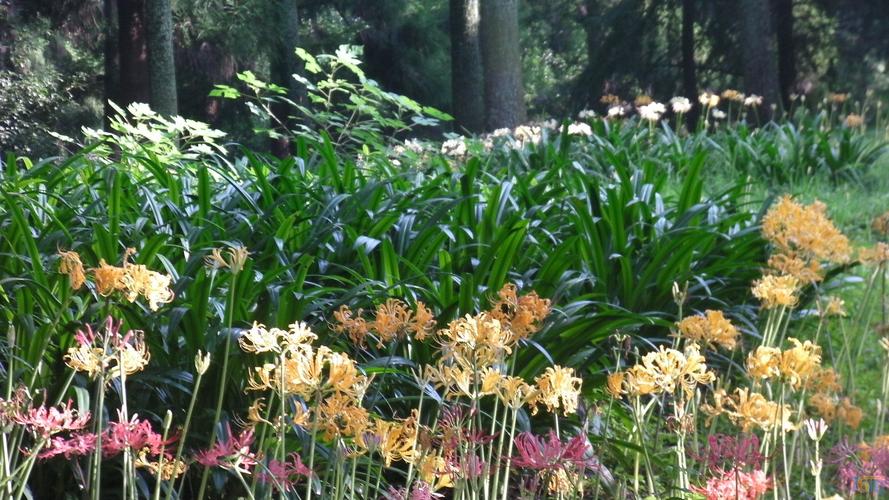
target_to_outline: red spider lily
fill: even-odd
[[[880,487],[889,487],[889,448],[878,446],[869,448],[867,454],[860,454],[861,448],[851,445],[844,439],[830,450],[825,461],[837,466],[836,478],[842,491],[851,496],[860,488],[859,482],[863,477]]]
[[[249,473],[250,468],[256,466],[258,462],[256,454],[252,453],[249,449],[254,440],[253,429],[247,428],[236,437],[232,432],[230,425],[226,423],[226,430],[227,438],[216,442],[213,447],[195,456],[197,462],[207,467],[220,467],[230,469],[236,469],[244,473]]]
[[[485,463],[481,458],[474,454],[467,456],[458,456],[454,453],[445,456],[446,464],[451,476],[455,478],[461,478],[467,480],[471,480],[482,476],[485,471]]]
[[[24,426],[34,434],[43,438],[48,438],[54,434],[65,431],[77,431],[83,429],[87,424],[91,416],[89,412],[80,413],[72,407],[73,403],[70,399],[65,407],[50,407],[42,406],[38,408],[32,408],[25,412],[14,416],[14,422]]]
[[[474,445],[485,445],[493,441],[500,433],[489,434],[482,430],[469,431],[464,425],[466,415],[462,406],[452,406],[443,410],[441,419],[439,421],[442,435],[441,444],[446,454],[458,449],[463,444],[468,442]],[[471,410],[468,416],[472,416],[476,410]]]
[[[704,487],[691,486],[692,491],[705,496],[707,500],[723,500],[727,499],[750,500],[756,500],[773,486],[772,481],[762,470],[757,469],[751,472],[743,472],[738,468],[723,472],[720,476],[709,479]]]
[[[534,435],[529,432],[523,432],[515,437],[514,442],[518,455],[511,458],[513,464],[519,467],[537,470],[556,470],[563,469],[568,465],[574,465],[579,467],[592,468],[598,467],[598,462],[586,456],[589,448],[585,435],[578,435],[563,444],[555,432],[551,430],[546,439]]]
[[[118,415],[121,421],[109,423],[102,436],[102,450],[105,457],[113,456],[127,449],[142,450],[147,449],[149,455],[159,455],[162,449],[176,440],[175,436],[165,441],[162,436],[152,429],[150,422],[143,420],[139,420],[135,414],[129,422],[123,421],[122,415]]]
[[[442,494],[433,492],[430,485],[422,481],[419,481],[414,484],[409,495],[405,487],[398,488],[392,487],[383,493],[382,500],[434,500],[443,498]]]
[[[300,477],[311,477],[312,471],[302,461],[300,456],[296,453],[291,453],[285,461],[269,460],[267,467],[256,466],[262,469],[258,474],[259,481],[265,484],[272,483],[276,487],[286,492],[290,492]]]
[[[43,451],[38,454],[38,458],[44,460],[52,458],[59,455],[63,455],[67,459],[77,456],[82,456],[90,454],[95,448],[97,438],[95,434],[89,433],[72,435],[70,438],[52,437],[48,442]]]
[[[764,458],[760,451],[760,442],[756,435],[749,435],[737,437],[725,434],[713,434],[708,437],[707,448],[700,453],[691,452],[690,455],[705,466],[715,475],[721,475],[727,469],[749,466],[754,469],[761,469]]]

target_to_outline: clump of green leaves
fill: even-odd
[[[302,87],[304,98],[294,98],[288,95],[288,88],[262,81],[249,71],[237,74],[238,79],[247,86],[248,95],[231,86],[216,85],[210,96],[232,99],[247,99],[248,108],[263,125],[255,130],[276,140],[285,134],[308,137],[321,142],[326,135],[338,149],[358,149],[364,146],[382,150],[385,146],[384,136],[402,133],[421,127],[435,127],[442,121],[452,120],[451,116],[432,107],[424,106],[405,96],[386,91],[375,81],[367,77],[360,66],[361,47],[342,45],[332,54],[312,55],[298,47],[295,54],[303,61],[305,75],[292,75]],[[273,107],[284,103],[293,115],[284,116],[273,111]]]

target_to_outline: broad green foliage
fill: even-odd
[[[295,54],[303,61],[306,75],[293,74],[293,78],[305,89],[305,103],[288,98],[286,88],[259,80],[252,72],[239,73],[238,78],[251,92],[245,96],[237,89],[224,85],[217,85],[210,95],[230,99],[249,98],[249,108],[260,123],[268,125],[255,131],[277,138],[283,134],[307,137],[317,142],[323,141],[322,134],[331,140],[335,147],[355,149],[365,146],[384,147],[383,134],[399,134],[420,126],[437,126],[440,120],[452,120],[450,116],[431,107],[421,105],[408,97],[385,91],[373,80],[368,78],[360,67],[361,47],[341,45],[334,54],[312,55],[298,47]],[[296,130],[289,130],[288,118],[272,112],[272,106],[279,101],[290,107],[288,113],[296,113],[298,122]]]

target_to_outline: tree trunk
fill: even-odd
[[[479,34],[480,17],[479,8],[479,0],[450,0],[450,24],[452,87],[452,111],[455,117],[457,126],[470,132],[482,132],[485,126],[484,94],[485,90]]]
[[[480,26],[485,95],[486,124],[489,130],[506,127],[514,127],[524,122],[526,117],[522,79],[522,61],[520,45],[518,21],[518,0],[480,0]]]
[[[271,45],[272,49],[270,56],[270,70],[272,82],[288,89],[287,97],[296,102],[301,98],[301,88],[292,75],[300,72],[299,61],[295,54],[295,50],[299,43],[299,19],[298,0],[277,0],[276,10],[277,37]],[[279,158],[283,158],[291,154],[290,130],[293,124],[290,116],[294,111],[288,103],[279,102],[273,104],[271,110],[276,120],[282,123],[283,127],[276,127],[282,136],[272,139],[271,148],[272,153]]]
[[[178,114],[176,79],[173,44],[173,29],[171,0],[148,0],[145,6],[145,22],[147,37],[148,59],[149,66],[150,106],[161,115],[170,116]]]
[[[120,75],[119,82],[118,104],[124,107],[135,102],[147,103],[150,99],[149,73],[144,21],[144,0],[117,0],[118,18],[118,50]]]
[[[696,102],[696,98],[698,94],[695,55],[694,26],[696,14],[695,4],[696,0],[682,0],[682,25],[681,40],[682,62],[683,84],[683,92],[686,97],[693,102]],[[693,106],[686,117],[689,129],[693,129],[697,120],[698,112],[697,106]]]
[[[743,74],[747,93],[757,94],[763,97],[764,105],[761,111],[771,118],[771,105],[780,105],[780,94],[778,78],[778,66],[775,45],[775,38],[772,26],[768,0],[741,0],[740,5],[742,13],[742,41],[744,49]]]
[[[103,0],[104,32],[104,73],[103,77],[104,97],[104,126],[106,130],[110,129],[110,120],[114,113],[109,102],[118,102],[119,78],[118,47],[117,30],[118,26],[116,0]]]
[[[779,81],[784,107],[790,109],[790,95],[793,91],[796,83],[796,69],[795,52],[793,38],[794,23],[793,12],[793,0],[772,0],[772,4],[776,26],[779,76]]]

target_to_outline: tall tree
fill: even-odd
[[[145,3],[145,9],[144,13],[147,37],[147,45],[149,72],[150,102],[151,107],[160,114],[170,116],[178,113],[176,78],[173,45],[173,29],[171,0],[150,0]]]
[[[770,112],[770,105],[780,105],[780,94],[778,76],[778,66],[775,45],[775,36],[771,21],[771,13],[768,0],[741,0],[739,3],[742,13],[743,75],[744,75],[745,91],[760,95],[764,98],[766,114]]]
[[[781,95],[785,109],[790,107],[790,96],[796,83],[796,60],[794,44],[794,29],[793,0],[772,0],[772,5],[775,22],[777,41],[779,80]]]
[[[276,36],[270,45],[272,49],[270,56],[270,75],[273,82],[288,89],[287,96],[291,101],[299,101],[301,90],[293,75],[300,72],[299,62],[294,52],[299,43],[299,15],[298,0],[276,0],[274,18],[277,25],[275,31]],[[290,137],[286,130],[281,130],[281,135],[272,140],[271,149],[273,154],[283,158],[291,153]],[[285,129],[292,128],[290,115],[293,111],[287,103],[279,102],[273,105],[271,110],[277,120],[284,124]]]
[[[103,46],[104,56],[104,73],[103,77],[104,97],[104,118],[103,122],[106,129],[110,129],[110,118],[115,114],[110,105],[111,101],[118,102],[119,80],[118,39],[117,35],[118,25],[116,0],[103,0],[104,32],[104,42]]]
[[[695,54],[694,25],[696,16],[695,9],[696,0],[682,0],[682,27],[681,40],[682,62],[683,86],[683,94],[693,102],[698,93]],[[690,129],[697,120],[697,108],[694,106],[687,116]]]
[[[120,78],[119,82],[118,105],[125,106],[134,102],[148,103],[150,99],[150,92],[147,48],[144,19],[144,0],[118,0],[117,4],[118,18],[118,54]]]
[[[471,132],[481,132],[485,127],[484,91],[485,92],[479,31],[480,23],[479,0],[449,0],[451,52],[452,89],[452,110],[458,126]]]
[[[524,122],[526,118],[522,77],[522,63],[518,19],[518,0],[480,0],[480,22],[482,57],[484,73],[486,124],[489,129],[515,126]]]

